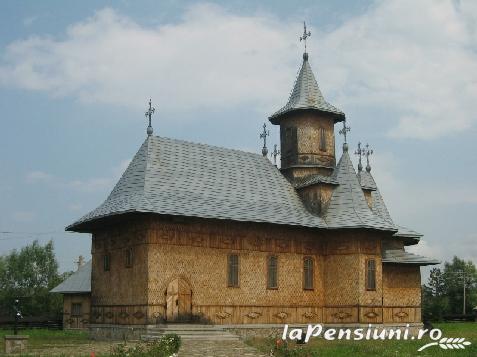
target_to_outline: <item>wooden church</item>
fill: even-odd
[[[150,122],[153,107],[146,113],[149,117],[148,135],[110,195],[100,206],[66,228],[70,231],[92,233],[91,299],[90,326],[142,327],[180,321],[192,321],[233,326],[268,326],[287,323],[295,324],[316,323],[350,325],[368,324],[417,325],[421,323],[421,283],[420,266],[439,262],[406,252],[405,246],[418,244],[421,234],[398,225],[392,220],[372,175],[369,162],[363,171],[362,154],[367,159],[371,151],[360,146],[358,172],[354,170],[346,140],[345,114],[325,100],[319,88],[305,51],[302,65],[287,104],[268,119],[280,128],[281,165],[278,169],[267,157],[266,146],[261,155],[243,151],[154,136]],[[342,125],[345,140],[337,155],[335,151],[335,124]]]

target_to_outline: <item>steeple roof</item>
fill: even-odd
[[[308,60],[308,53],[303,53],[303,62],[299,73],[288,101],[286,105],[269,117],[270,121],[274,124],[278,124],[281,117],[287,113],[299,110],[315,110],[331,114],[335,117],[335,122],[339,122],[345,120],[345,114],[339,109],[327,102],[324,98],[320,90]]]
[[[363,189],[371,190],[372,208],[373,212],[391,224],[394,224],[392,219],[378,188],[370,172],[366,171],[359,171],[357,175],[359,181]]]
[[[372,211],[368,205],[350,158],[348,152],[347,144],[344,144],[344,151],[335,171],[336,179],[339,183],[333,192],[329,205],[325,213],[324,218],[329,228],[369,228],[393,231],[398,231],[392,222],[389,222],[381,216]]]

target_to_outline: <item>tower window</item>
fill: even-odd
[[[314,288],[314,283],[313,285],[314,279],[314,262],[312,257],[305,257],[304,260],[304,289],[307,290],[313,290]]]
[[[231,287],[238,287],[239,285],[239,258],[237,254],[230,254],[228,257],[228,286]]]
[[[372,291],[376,290],[376,264],[374,259],[370,259],[366,260],[366,290],[368,290]]]
[[[270,256],[268,257],[267,272],[267,288],[270,289],[277,289],[278,287],[278,258],[275,256]]]
[[[319,147],[320,151],[326,151],[327,144],[326,141],[326,132],[324,128],[320,128],[319,133],[320,138]]]
[[[110,271],[110,254],[105,254],[103,257],[103,270],[106,271]]]

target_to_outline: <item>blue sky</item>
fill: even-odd
[[[355,148],[358,141],[368,142],[375,151],[371,159],[372,171],[395,221],[425,234],[423,241],[414,251],[444,260],[456,255],[477,261],[477,237],[474,226],[477,210],[476,116],[474,107],[477,96],[477,4],[472,1],[302,1],[299,6],[293,1],[242,2],[142,1],[2,1],[0,7],[0,232],[0,247],[1,254],[37,239],[41,241],[54,240],[62,270],[73,269],[77,255],[90,256],[90,235],[65,233],[64,227],[101,203],[145,138],[146,119],[144,113],[150,96],[157,109],[152,124],[157,135],[258,152],[261,148],[258,134],[265,119],[286,102],[301,61],[302,46],[298,40],[305,19],[312,34],[309,43],[310,62],[325,97],[346,113],[351,130],[349,144]],[[278,142],[277,128],[272,126],[271,146]]]

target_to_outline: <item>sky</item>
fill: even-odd
[[[477,186],[476,131],[477,67],[477,2],[471,0],[307,1],[235,1],[8,1],[0,2],[0,255],[21,247],[36,239],[43,243],[53,238],[61,270],[72,270],[79,255],[90,258],[91,238],[88,234],[66,233],[65,227],[103,202],[145,138],[147,122],[144,114],[150,97],[157,111],[153,117],[154,134],[260,153],[259,131],[268,116],[285,104],[300,66],[304,46],[299,40],[304,20],[312,34],[308,41],[310,63],[326,100],[345,112],[351,130],[348,139],[351,148],[356,148],[358,142],[368,143],[375,153],[370,157],[374,177],[395,222],[425,234],[421,243],[409,250],[444,261],[452,259],[454,255],[477,262]],[[268,123],[271,132],[270,147],[278,143],[278,128]],[[342,138],[337,137],[337,153],[341,152]]]

